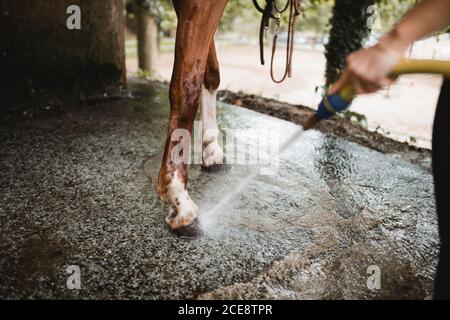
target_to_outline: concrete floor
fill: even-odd
[[[430,298],[438,251],[438,242],[432,176],[418,166],[384,155],[347,141],[329,137],[315,130],[307,132],[282,155],[277,175],[258,177],[220,213],[206,216],[205,235],[199,239],[180,238],[171,233],[164,222],[166,207],[156,197],[154,181],[165,136],[168,111],[167,88],[156,84],[133,83],[130,88],[136,98],[99,100],[58,107],[44,106],[38,110],[25,110],[18,116],[3,115],[1,120],[0,189],[0,298],[132,298],[147,299],[208,298],[331,299]],[[248,170],[248,166],[234,165],[221,173],[202,172],[197,164],[191,167],[190,194],[204,213],[234,188]],[[294,124],[241,108],[219,104],[219,120],[221,128],[257,128],[278,134],[282,141],[298,128]],[[65,269],[70,265],[79,266],[81,273],[81,289],[69,290],[65,284],[69,276]],[[369,268],[380,269],[380,290],[368,289]]]

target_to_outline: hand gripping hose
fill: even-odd
[[[339,112],[346,110],[350,105],[355,95],[353,88],[350,84],[341,89],[337,94],[325,96],[319,105],[315,115],[308,120],[304,129],[308,129],[315,125],[318,121],[328,118]],[[424,60],[404,59],[395,67],[390,76],[394,78],[400,75],[407,74],[421,73],[430,74],[440,74],[447,78],[450,78],[450,61],[428,60]]]

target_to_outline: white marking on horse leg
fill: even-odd
[[[216,164],[223,164],[223,151],[218,142],[219,131],[216,120],[216,107],[217,91],[216,89],[211,91],[207,89],[203,84],[200,99],[202,123],[202,129],[203,161],[203,165],[208,166]]]
[[[182,226],[185,226],[191,223],[198,215],[198,207],[192,200],[189,196],[184,184],[179,175],[177,171],[175,171],[170,183],[169,183],[165,197],[170,202],[171,206],[168,214],[165,219],[172,229],[176,229]]]

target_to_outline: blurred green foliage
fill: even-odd
[[[297,30],[304,31],[310,31],[315,33],[319,36],[323,36],[329,33],[329,22],[331,18],[332,14],[332,8],[334,4],[334,0],[302,0],[302,6],[301,15],[298,21]]]
[[[331,10],[334,0],[302,0],[302,15],[298,22],[298,27],[302,30],[313,31],[319,34],[326,34],[328,22],[331,16]],[[223,14],[219,28],[222,31],[231,31],[233,28],[233,23],[237,18],[245,16],[249,23],[255,24],[259,24],[260,14],[255,10],[252,0],[230,0]],[[172,33],[176,27],[177,18],[171,0],[124,0],[124,3],[136,2],[148,2],[154,14],[158,16],[160,23],[160,31],[166,34]],[[282,16],[283,21],[287,23],[288,14]],[[262,6],[265,2],[264,0],[259,0]],[[284,23],[283,27],[284,29],[286,24]],[[282,2],[286,0],[279,0]]]
[[[334,4],[341,0],[301,0],[302,9],[301,16],[298,20],[297,29],[301,31],[310,31],[315,33],[319,36],[323,36],[329,33],[331,27],[330,21]],[[385,31],[397,21],[416,0],[376,0],[372,1],[358,0],[348,1],[350,6],[350,10],[349,14],[358,10],[368,3],[374,2],[378,5],[379,11],[380,23],[381,29],[376,31]],[[260,14],[255,10],[252,0],[230,0],[226,8],[219,27],[220,31],[226,32],[238,27],[233,25],[236,19],[244,16],[248,23],[255,24],[259,23]],[[124,0],[125,3],[135,2],[148,4],[154,14],[158,16],[160,31],[166,34],[172,34],[176,28],[176,15],[172,4],[172,0]],[[285,30],[287,23],[288,13],[282,16],[282,24],[281,28]],[[260,5],[264,5],[265,0],[259,0]],[[279,0],[280,4],[284,4],[286,0]]]
[[[236,18],[244,16],[251,21],[258,22],[259,12],[255,8],[253,2],[250,0],[230,0],[226,7],[220,23],[219,29],[222,31],[229,31],[233,28],[233,24]],[[264,2],[260,2],[261,4]]]

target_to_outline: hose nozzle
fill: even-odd
[[[403,74],[421,73],[434,74],[439,74],[450,78],[450,61],[426,60],[422,60],[404,59],[396,66],[390,75],[392,77],[396,77]],[[315,117],[319,119],[326,119],[337,113],[347,110],[355,96],[353,88],[349,83],[337,93],[329,96],[325,96],[319,105]]]

